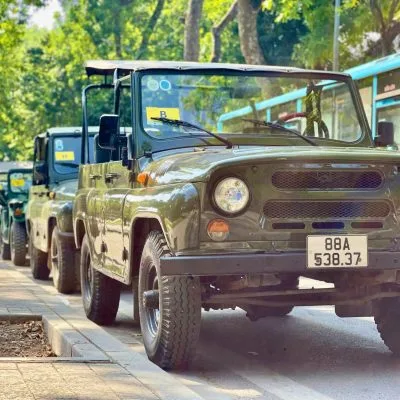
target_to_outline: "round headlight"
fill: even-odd
[[[229,214],[235,214],[241,212],[248,204],[250,197],[249,189],[244,181],[235,177],[223,178],[216,186],[214,193],[214,201],[217,207],[223,212]]]

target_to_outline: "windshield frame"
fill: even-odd
[[[7,175],[7,189],[8,195],[18,195],[27,196],[29,193],[30,189],[33,185],[33,169],[29,168],[20,168],[16,169],[10,169]],[[30,174],[32,178],[31,185],[27,191],[23,191],[17,192],[12,190],[11,179],[11,174],[12,174],[15,173]]]
[[[347,85],[350,93],[361,130],[361,136],[355,141],[351,142],[337,141],[337,145],[343,147],[374,147],[371,133],[359,93],[357,88],[354,82],[349,75],[343,74],[327,73],[319,71],[289,71],[284,72],[280,71],[261,72],[257,71],[247,71],[233,70],[220,68],[206,70],[194,69],[183,69],[179,70],[167,69],[147,69],[134,73],[132,91],[136,92],[137,96],[132,95],[132,99],[137,99],[136,104],[133,104],[135,112],[133,124],[136,128],[136,143],[135,148],[139,157],[147,153],[162,151],[174,148],[195,147],[203,147],[208,145],[202,139],[206,138],[210,146],[221,144],[217,141],[209,137],[186,136],[161,139],[154,138],[145,131],[143,123],[142,104],[142,96],[141,83],[144,76],[153,74],[166,75],[204,75],[253,76],[277,78],[286,76],[295,79],[303,79],[336,80]],[[243,136],[236,134],[224,134],[218,133],[223,137],[225,137],[236,145],[250,145],[248,146],[261,145],[268,146],[273,144],[262,144],[257,141],[249,141],[250,135]],[[299,143],[300,139],[293,135],[289,140],[294,140],[292,143],[301,146],[306,145]],[[313,137],[318,145],[323,145],[323,139],[317,137]]]

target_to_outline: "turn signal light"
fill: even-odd
[[[227,239],[230,233],[228,224],[225,220],[221,219],[215,219],[210,221],[207,227],[207,231],[208,235],[212,240],[217,241],[223,241]]]
[[[149,177],[149,173],[147,172],[142,172],[137,175],[137,182],[145,186],[147,185]]]

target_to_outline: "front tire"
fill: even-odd
[[[90,253],[87,235],[85,235],[81,247],[81,263],[80,267],[81,275],[81,289],[83,305],[87,317],[94,322],[100,325],[109,325],[114,322],[118,311],[121,288],[121,283],[110,278],[93,268]]]
[[[47,253],[43,252],[35,247],[33,243],[33,239],[32,237],[33,233],[31,230],[29,237],[29,245],[30,265],[32,273],[33,278],[43,280],[47,280],[49,276],[50,271],[47,265]]]
[[[175,277],[167,276],[161,277],[160,270],[160,257],[171,255],[162,232],[154,231],[148,235],[141,258],[139,274],[139,309],[141,330],[145,348],[149,359],[163,369],[185,368],[192,356],[199,338],[201,317],[201,294],[199,277]],[[144,302],[144,292],[158,293],[158,303]]]
[[[50,252],[50,262],[54,285],[59,292],[65,294],[73,293],[76,289],[78,280],[76,275],[77,275],[75,263],[75,249],[73,245],[59,236],[59,231],[57,226],[55,226],[52,233]]]
[[[380,301],[376,311],[375,320],[376,325],[382,339],[385,344],[394,355],[400,356],[400,298],[388,298],[380,300]]]
[[[17,222],[13,222],[11,226],[11,235],[10,242],[11,258],[12,262],[17,266],[26,266],[26,257],[27,235],[25,225],[21,223]]]

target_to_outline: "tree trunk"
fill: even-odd
[[[198,61],[199,57],[200,47],[199,32],[199,28],[202,12],[203,0],[189,0],[189,7],[185,22],[184,41],[184,61]]]
[[[146,27],[142,32],[142,39],[138,50],[135,57],[136,59],[140,59],[146,51],[151,36],[164,7],[165,0],[158,0],[155,8],[151,17],[150,18],[148,23]]]
[[[221,39],[220,39],[222,31],[224,30],[229,23],[233,21],[237,14],[237,10],[238,8],[237,4],[237,0],[235,0],[227,12],[224,16],[219,23],[212,28],[213,44],[213,50],[211,58],[211,62],[219,62],[221,57]]]
[[[114,36],[115,50],[116,56],[118,59],[122,59],[122,29],[121,12],[118,7],[115,7],[114,12]]]
[[[399,23],[395,19],[395,15],[398,10],[399,6],[399,0],[393,0],[386,20],[385,19],[383,11],[381,2],[377,0],[369,0],[369,5],[373,16],[379,27],[378,29],[380,33],[381,37],[377,43],[373,46],[372,51],[376,51],[378,48],[381,52],[381,56],[385,56],[391,54],[394,49],[393,41],[400,33],[400,27]]]
[[[252,4],[252,0],[238,0],[238,13],[239,35],[241,51],[247,63],[261,65],[266,63],[258,40],[257,25],[257,17],[260,7],[254,8]]]

